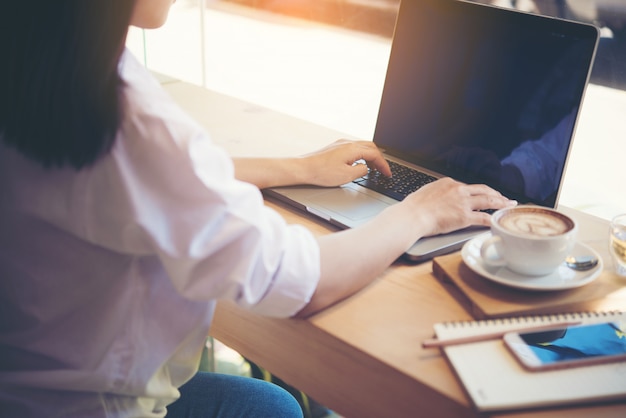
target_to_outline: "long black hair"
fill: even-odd
[[[123,50],[135,2],[131,0],[18,0],[0,2],[0,140],[32,159],[47,167],[71,166],[77,169],[90,165],[111,149],[122,118],[123,106],[123,85],[118,72],[118,63]]]

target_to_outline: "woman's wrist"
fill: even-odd
[[[234,158],[235,176],[239,180],[251,183],[262,189],[272,187],[284,186],[302,184],[308,184],[311,177],[312,168],[309,159],[305,157],[290,157],[286,158]]]

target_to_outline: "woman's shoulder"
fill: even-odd
[[[126,105],[126,112],[165,117],[172,114],[172,108],[177,109],[177,113],[184,113],[162,87],[154,74],[134,57],[134,56],[129,50],[125,50],[120,60],[119,69],[120,75],[124,85],[124,94]]]
[[[174,146],[182,150],[186,150],[192,140],[200,138],[204,141],[209,141],[208,133],[190,116],[180,106],[163,88],[155,76],[138,61],[129,51],[125,51],[120,62],[120,73],[125,84],[124,89],[125,107],[120,139],[123,141],[147,144],[152,148],[162,146],[167,147]]]

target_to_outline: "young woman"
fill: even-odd
[[[445,178],[420,190],[363,227],[315,239],[307,229],[287,223],[263,204],[260,187],[300,183],[339,185],[364,174],[365,166],[352,164],[359,159],[389,175],[389,166],[371,142],[339,141],[315,153],[300,158],[231,160],[164,92],[155,80],[124,48],[128,24],[151,29],[164,23],[172,0],[35,0],[5,2],[0,7],[0,218],[0,410],[3,416],[123,417],[198,416],[299,416],[298,404],[279,388],[251,379],[195,373],[217,299],[228,299],[259,314],[283,317],[309,315],[347,297],[368,284],[418,238],[475,224],[488,225],[488,215],[476,210],[515,204],[484,185],[465,185]]]

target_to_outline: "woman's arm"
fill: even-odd
[[[374,219],[363,226],[323,236],[318,239],[321,252],[321,277],[317,288],[310,302],[296,316],[305,317],[329,306],[351,295],[370,283],[377,277],[407,249],[421,237],[447,232],[473,225],[489,225],[490,215],[479,210],[484,209],[497,209],[509,206],[515,206],[516,202],[503,197],[500,193],[484,185],[466,185],[445,177],[422,188],[398,204],[389,207]]]
[[[321,261],[321,274],[318,286],[311,300],[296,316],[305,317],[321,310],[353,294],[369,284],[421,237],[448,232],[472,225],[489,225],[489,214],[479,211],[485,209],[497,209],[517,204],[486,185],[468,185],[444,178],[425,186],[399,203],[388,208],[374,219],[359,227],[318,237]],[[366,174],[367,166],[358,162],[366,161],[368,166],[377,169],[385,175],[391,175],[389,167],[382,154],[372,142],[340,140],[320,150],[297,158],[235,158],[235,174],[238,179],[254,184],[260,188],[300,184],[309,184],[323,186],[337,186],[351,181]]]
[[[254,184],[261,189],[271,187],[304,184],[323,186],[337,186],[351,181],[367,173],[367,165],[357,163],[364,160],[371,167],[377,169],[387,176],[391,175],[390,169],[382,154],[371,141],[361,141],[339,140],[324,148],[299,157],[287,158],[234,158],[235,176],[240,180]]]

